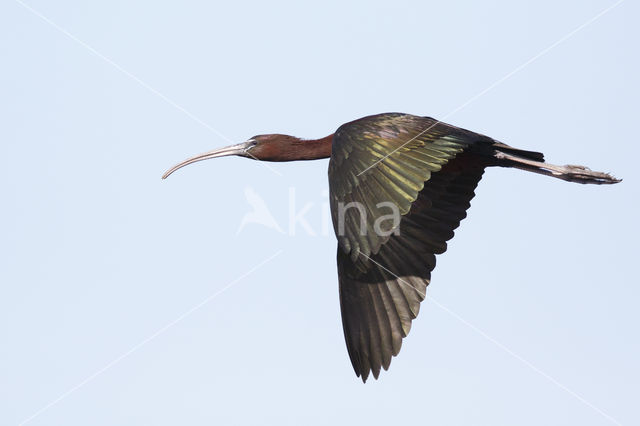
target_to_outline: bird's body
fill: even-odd
[[[611,184],[620,181],[604,173],[594,172],[582,166],[557,166],[546,163],[541,153],[514,148],[483,135],[452,126],[430,118],[398,113],[385,113],[362,118],[340,126],[334,134],[315,140],[305,140],[285,135],[263,135],[254,137],[247,142],[196,156],[170,169],[163,178],[186,164],[218,156],[237,155],[267,161],[309,160],[329,157],[329,179],[331,212],[338,243],[337,255],[341,311],[346,344],[355,372],[365,382],[370,372],[377,378],[382,368],[388,369],[392,356],[397,355],[424,298],[431,272],[435,266],[435,255],[443,253],[454,230],[465,216],[476,187],[486,167],[496,166],[517,168],[580,183]]]

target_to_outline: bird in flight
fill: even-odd
[[[319,139],[308,140],[281,134],[258,135],[245,142],[197,155],[174,166],[163,175],[163,179],[185,165],[208,159],[234,155],[262,161],[291,161],[330,158],[328,169],[331,213],[338,244],[337,257],[341,315],[347,350],[355,372],[365,382],[371,373],[377,379],[382,368],[387,370],[393,357],[399,354],[403,338],[408,335],[412,321],[417,315],[436,262],[435,256],[443,253],[463,218],[486,167],[498,166],[523,170],[582,184],[613,184],[621,181],[608,174],[573,165],[559,166],[546,163],[542,153],[517,149],[486,136],[447,124],[431,118],[401,113],[383,113],[358,119],[340,126],[335,133]]]

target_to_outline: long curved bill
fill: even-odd
[[[183,161],[177,164],[168,170],[163,174],[162,179],[165,179],[177,170],[187,165],[197,162],[213,158],[236,155],[244,155],[247,149],[252,145],[252,141],[245,142],[217,149],[194,156]]]

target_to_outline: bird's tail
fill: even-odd
[[[501,143],[494,144],[495,149],[494,156],[499,166],[516,168],[553,177],[567,181],[585,184],[614,184],[622,181],[606,173],[593,171],[584,166],[572,165],[558,166],[544,162],[544,157],[542,153],[517,149]]]

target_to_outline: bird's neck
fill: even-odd
[[[299,155],[298,159],[303,160],[310,160],[327,158],[331,157],[333,134],[331,134],[323,138],[306,140],[304,139],[299,139],[297,144],[292,145],[293,150]]]
[[[303,139],[287,135],[269,135],[272,139],[270,142],[258,147],[258,153],[257,158],[266,161],[286,161],[309,160],[328,158],[331,156],[331,150],[333,134],[319,139]]]

